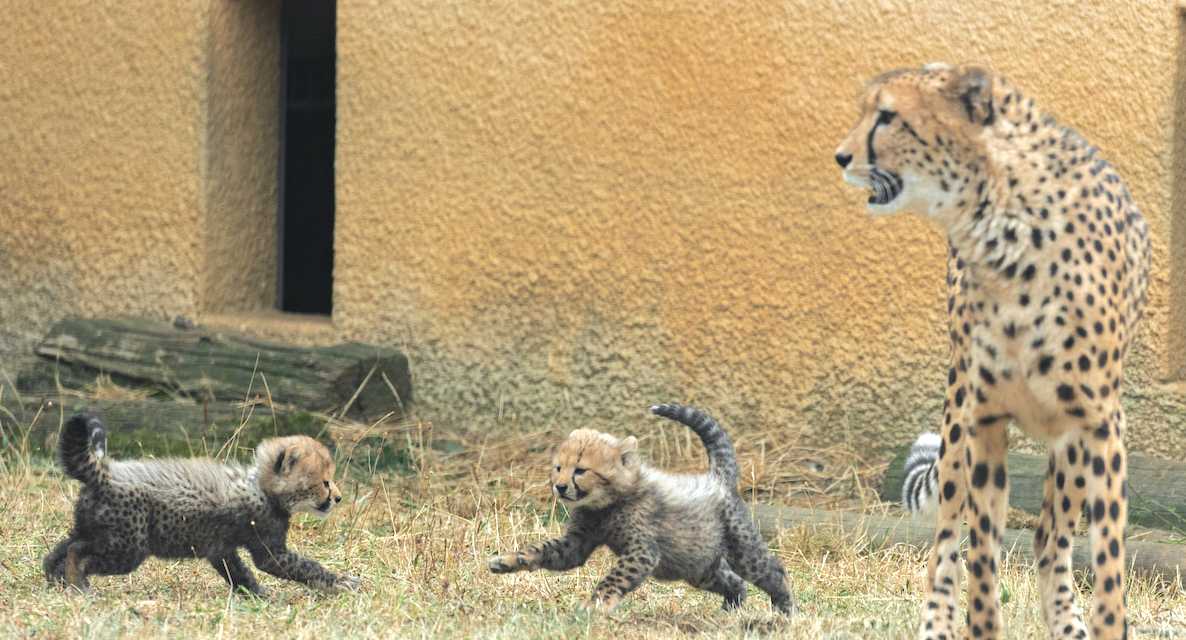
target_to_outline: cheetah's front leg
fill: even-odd
[[[962,583],[960,544],[966,500],[966,484],[962,467],[967,439],[967,420],[971,417],[970,404],[966,389],[967,371],[966,349],[963,337],[953,332],[948,384],[941,435],[943,443],[938,462],[938,490],[939,509],[936,537],[929,556],[924,597],[925,602],[919,636],[923,640],[953,640],[957,639],[959,600]],[[956,326],[959,317],[964,311],[957,281],[948,276],[954,297],[950,300],[952,326]],[[948,268],[958,274],[954,259]]]
[[[587,538],[571,530],[562,537],[534,543],[527,546],[515,553],[496,556],[488,561],[488,567],[491,572],[497,574],[544,569],[563,571],[582,566],[591,554],[595,547]]]
[[[969,544],[967,561],[969,572],[968,597],[968,629],[971,637],[986,640],[1001,637],[1003,618],[1000,608],[999,577],[1001,533],[1005,526],[1008,495],[1008,482],[1006,465],[1008,438],[1006,428],[1009,421],[1006,417],[987,415],[978,406],[974,408],[975,426],[969,428],[964,471],[969,494],[967,511]]]
[[[1090,518],[1090,538],[1095,576],[1093,595],[1092,639],[1097,640],[1117,640],[1127,637],[1125,586],[1125,557],[1124,536],[1127,514],[1125,479],[1126,475],[1126,454],[1123,441],[1126,423],[1122,407],[1116,402],[1108,418],[1099,425],[1083,429],[1084,464],[1090,451],[1090,466],[1084,465],[1087,488],[1087,502]]]
[[[1045,481],[1042,511],[1033,544],[1037,567],[1038,584],[1044,620],[1053,637],[1068,638],[1085,638],[1087,633],[1081,610],[1075,599],[1075,588],[1072,576],[1072,556],[1073,534],[1082,512],[1086,490],[1085,468],[1080,463],[1083,454],[1079,436],[1075,433],[1053,445]]]
[[[239,557],[236,549],[232,547],[223,551],[220,555],[208,558],[210,564],[228,584],[233,591],[242,586],[249,592],[259,597],[266,597],[272,592],[270,588],[258,583],[251,571],[247,568]]]
[[[653,541],[630,544],[619,558],[614,568],[601,579],[596,588],[596,596],[582,608],[594,610],[606,615],[613,611],[624,596],[638,587],[652,572],[659,562],[660,554],[658,544]]]
[[[274,576],[302,583],[313,588],[332,594],[337,594],[357,589],[359,585],[359,579],[352,575],[335,573],[328,570],[318,562],[290,551],[285,547],[279,544],[275,550],[259,543],[248,547],[254,564],[261,570]]]

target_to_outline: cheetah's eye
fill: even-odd
[[[875,126],[881,126],[889,124],[897,114],[893,111],[883,109],[879,111],[877,120]]]
[[[556,466],[555,469],[555,470],[558,474],[561,470],[561,466]]]
[[[574,471],[574,476],[579,475],[581,475],[586,472],[587,469],[583,468],[576,468]]]
[[[329,488],[330,484],[330,483],[327,479],[324,483],[325,488]]]

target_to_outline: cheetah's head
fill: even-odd
[[[551,476],[553,493],[570,507],[597,509],[607,506],[636,484],[641,463],[637,453],[637,440],[632,436],[622,439],[591,429],[576,429],[557,448],[553,457]]]
[[[307,436],[290,436],[265,440],[257,448],[255,460],[256,472],[261,490],[279,506],[288,513],[304,512],[321,517],[326,517],[342,499],[340,492],[333,480],[335,465],[327,450],[322,444]]]
[[[938,215],[938,209],[948,210],[958,201],[975,202],[974,186],[965,193],[973,174],[983,168],[986,131],[991,129],[994,121],[991,71],[970,63],[956,68],[936,62],[921,69],[904,69],[883,74],[869,83],[860,94],[861,117],[837,150],[835,158],[842,168],[847,182],[871,191],[866,208],[875,215],[886,215],[902,211],[912,211],[921,215]]]

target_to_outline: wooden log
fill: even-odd
[[[908,517],[877,516],[764,505],[751,505],[753,518],[760,535],[768,539],[774,535],[778,528],[791,528],[806,525],[822,531],[863,537],[870,548],[879,549],[901,544],[927,549],[933,542],[936,532],[936,523],[915,521]],[[1186,572],[1186,548],[1182,545],[1135,541],[1125,541],[1127,561],[1134,570],[1150,574],[1168,581],[1173,581],[1179,572]],[[1013,561],[1032,564],[1034,560],[1032,545],[1033,532],[1006,528],[1002,535],[1003,555]],[[1089,570],[1092,566],[1089,540],[1085,537],[1075,536],[1073,544],[1073,564],[1076,570]]]
[[[151,456],[209,456],[217,453],[233,438],[236,457],[246,458],[262,438],[300,434],[316,437],[329,444],[324,421],[304,411],[273,413],[271,408],[260,405],[245,407],[238,403],[215,401],[197,404],[150,400],[124,400],[47,396],[18,398],[6,389],[0,413],[0,432],[5,447],[35,455],[54,455],[61,426],[76,413],[91,413],[101,418],[107,428],[107,451],[118,458],[135,459]]]
[[[407,357],[394,349],[351,343],[327,347],[304,348],[266,342],[235,334],[201,328],[179,329],[167,324],[135,318],[92,320],[72,316],[55,325],[36,352],[48,361],[89,368],[147,384],[156,384],[197,400],[238,401],[249,395],[271,398],[273,402],[313,410],[339,409],[350,403],[350,416],[358,418],[373,418],[391,412],[402,414],[405,405],[413,400]],[[23,391],[53,391],[34,389],[22,382]],[[355,396],[365,379],[367,385]]]
[[[1186,531],[1186,462],[1129,455],[1128,460],[1128,522],[1142,526]],[[1009,505],[1032,514],[1040,513],[1048,459],[1042,456],[1009,453],[1007,463],[1010,486]],[[894,459],[887,470],[881,495],[883,501],[897,502],[902,500],[902,480],[907,448]]]

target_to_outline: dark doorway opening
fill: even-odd
[[[283,0],[281,7],[281,70],[279,170],[279,238],[278,309],[289,312],[330,314],[332,310],[333,235],[335,212],[334,171],[336,106],[336,0]]]

